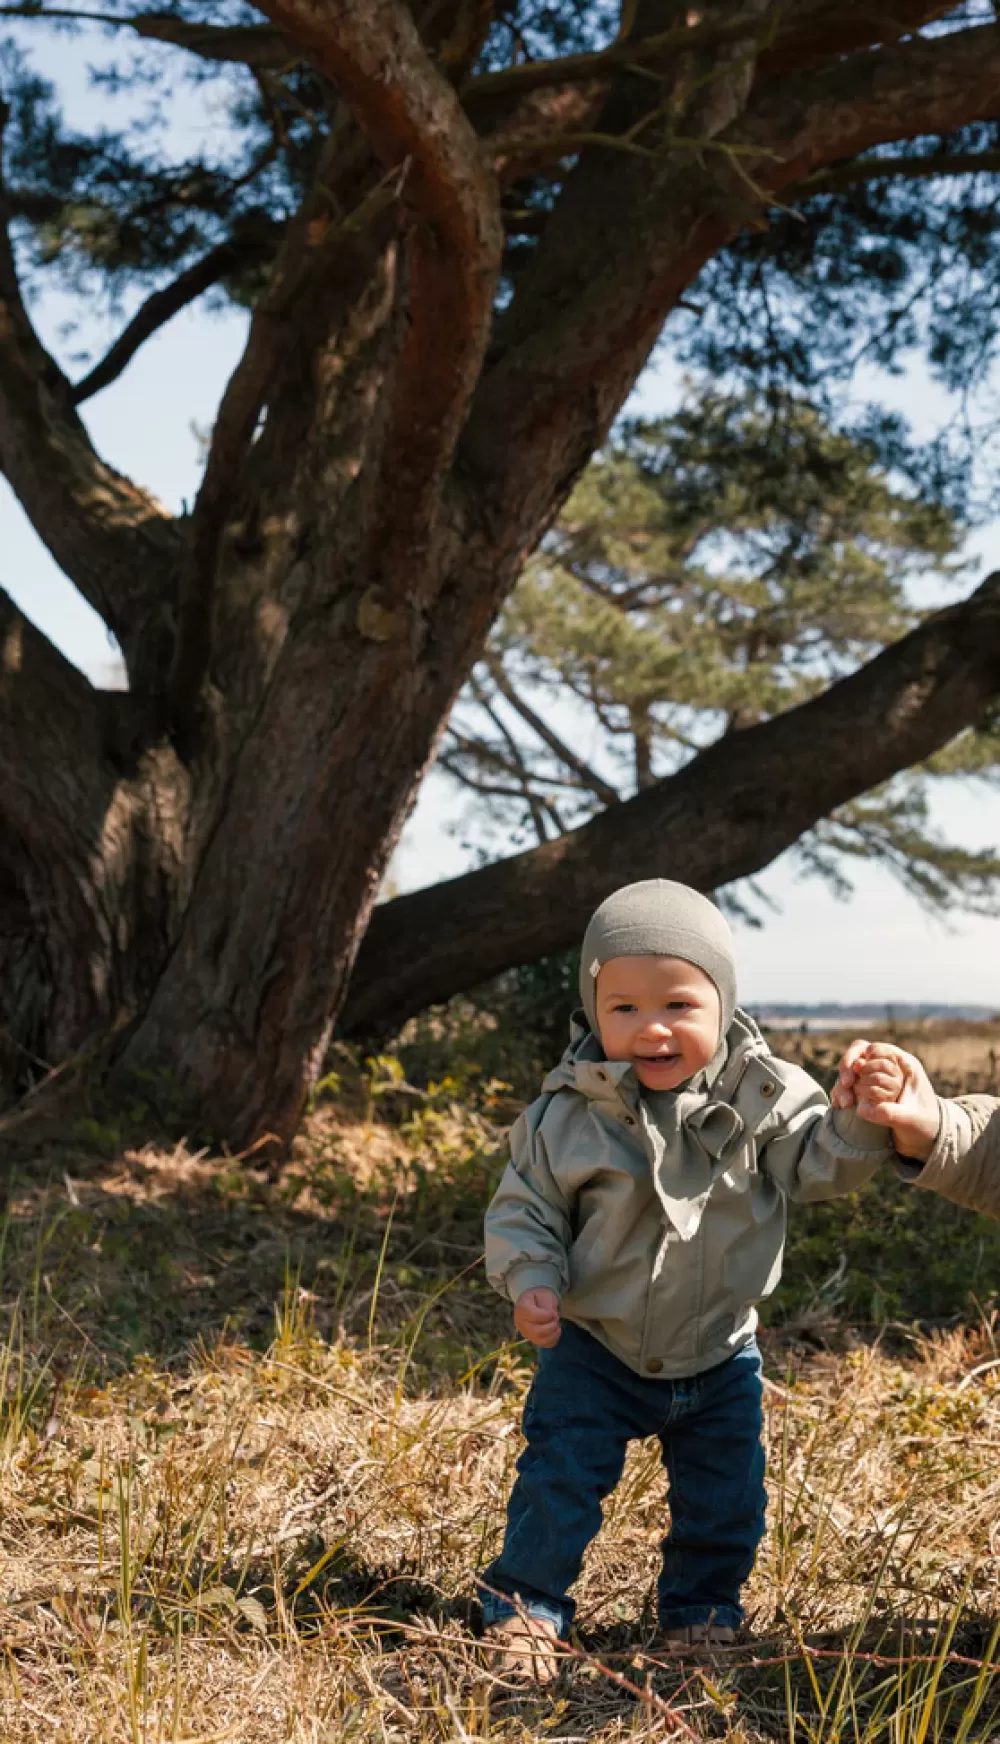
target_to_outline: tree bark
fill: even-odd
[[[553,842],[484,868],[377,907],[358,958],[339,1028],[348,1037],[392,1033],[413,1013],[480,983],[514,965],[576,945],[594,908],[617,887],[641,878],[668,876],[707,891],[759,871],[838,805],[930,755],[983,712],[1000,690],[1000,574],[994,574],[964,604],[942,611],[859,671],[820,696],[768,722],[725,736],[678,773]]]
[[[0,789],[5,828],[0,841],[0,1075],[9,1092],[39,1067],[55,1064],[141,1006],[153,990],[190,891],[191,782],[169,746],[137,751],[133,736],[134,705],[128,695],[97,693],[0,592]]]

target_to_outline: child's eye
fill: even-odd
[[[616,1003],[613,1009],[616,1012],[632,1012],[637,1008],[632,1004],[625,1002]]]
[[[669,1002],[668,1009],[673,1010],[685,1010],[690,1009],[690,1002],[683,1000],[678,1000]]]

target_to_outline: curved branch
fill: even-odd
[[[862,182],[885,180],[920,180],[981,173],[997,173],[1000,169],[1000,151],[981,150],[968,152],[949,152],[920,156],[905,156],[863,157],[826,169],[811,177],[797,191],[800,197],[830,192]]]
[[[497,184],[452,87],[427,55],[408,8],[397,0],[262,0],[262,10],[293,37],[337,86],[386,169],[400,174],[402,202],[408,213],[406,315],[381,461],[382,481],[394,504],[394,515],[380,517],[373,555],[390,597],[403,596],[413,575],[413,550],[427,538],[441,478],[450,461],[480,370],[492,323],[493,301],[504,245]]]
[[[147,298],[102,359],[71,390],[72,404],[79,405],[118,379],[143,343],[207,290],[243,266],[270,258],[274,251],[274,243],[261,240],[231,238],[211,250],[167,285]]]
[[[169,13],[143,12],[132,18],[86,10],[25,4],[0,5],[0,17],[64,21],[71,20],[130,30],[141,37],[176,46],[209,61],[243,64],[256,70],[280,70],[294,63],[298,57],[286,37],[272,26],[215,26],[188,22]]]
[[[590,766],[566,745],[548,724],[517,691],[500,660],[490,660],[489,671],[499,691],[532,730],[548,747],[560,762],[577,776],[581,784],[606,806],[621,804],[621,795]]]
[[[930,618],[855,674],[834,684],[821,696],[763,724],[726,737],[693,759],[681,772],[548,845],[376,907],[357,962],[341,1025],[345,1035],[392,1030],[414,1013],[511,967],[575,945],[592,910],[613,888],[636,879],[663,875],[709,890],[761,870],[825,815],[946,745],[1000,695],[1000,574],[993,574],[969,599]]]
[[[116,635],[130,663],[135,659],[148,615],[172,595],[180,542],[173,518],[150,496],[99,458],[73,405],[70,384],[37,337],[22,300],[7,225],[3,190],[0,186],[0,465],[36,530],[56,560]],[[8,113],[0,101],[0,139]]]
[[[769,164],[762,160],[753,170],[767,192],[778,193],[816,173],[821,167],[875,146],[927,134],[945,133],[969,122],[991,120],[1000,116],[1000,25],[991,24],[936,38],[917,38],[878,53],[856,56],[798,79],[787,91],[775,84],[762,90],[734,135],[733,143],[758,145],[773,154]]]

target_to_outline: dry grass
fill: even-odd
[[[974,1093],[1000,1094],[1000,1019],[987,1022],[941,1021],[930,1019],[918,1023],[888,1022],[864,1027],[861,1032],[870,1040],[889,1040],[919,1057],[942,1094]],[[775,1051],[786,1058],[831,1068],[858,1033],[858,1029],[805,1032],[788,1030],[771,1032],[769,1039]]]
[[[988,1309],[962,1324],[865,1343],[814,1319],[767,1336],[771,1525],[749,1593],[752,1642],[711,1666],[665,1667],[648,1656],[665,1485],[652,1448],[636,1448],[580,1583],[580,1634],[556,1691],[527,1700],[506,1689],[478,1645],[470,1576],[498,1546],[530,1362],[475,1268],[481,1210],[496,1166],[500,1089],[488,1086],[471,1113],[448,1083],[414,1097],[386,1063],[364,1086],[346,1077],[312,1118],[294,1160],[277,1181],[219,1159],[128,1146],[97,1122],[34,1153],[22,1138],[2,1232],[0,1379],[0,1739],[115,1744],[477,1740],[762,1739],[911,1744],[1000,1738],[1000,1686],[992,1668],[1000,1608],[995,1551],[1000,1522],[1000,1333]]]

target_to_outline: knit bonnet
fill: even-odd
[[[709,899],[688,886],[662,878],[633,883],[616,891],[599,906],[587,926],[582,949],[580,971],[580,997],[592,1030],[598,1033],[595,1003],[596,976],[610,958],[645,955],[680,958],[693,964],[710,977],[719,992],[721,1005],[721,1037],[727,1034],[736,1007],[736,975],[732,934],[723,914]]]

